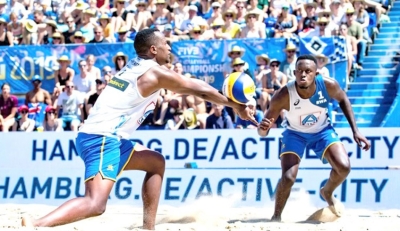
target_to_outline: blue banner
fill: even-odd
[[[78,62],[86,58],[89,54],[93,54],[96,58],[95,66],[101,68],[107,65],[113,67],[115,66],[112,60],[113,56],[118,52],[123,51],[130,59],[136,55],[132,43],[125,44],[120,43],[116,44],[96,44],[74,45],[52,46],[53,45],[31,46],[19,46],[9,47],[0,49],[0,85],[7,81],[11,86],[11,90],[13,94],[24,94],[34,88],[30,80],[35,75],[40,75],[43,79],[41,87],[52,93],[55,85],[54,78],[54,71],[52,67],[57,64],[57,59],[62,55],[67,55],[71,61],[71,66],[76,72],[78,69]]]
[[[242,39],[240,40],[223,40],[201,41],[183,41],[172,44],[172,52],[174,53],[175,57],[174,61],[182,63],[184,71],[190,73],[207,82],[217,89],[221,89],[224,81],[224,71],[230,66],[231,60],[228,55],[228,52],[236,45],[241,47],[244,51],[242,59],[249,63],[251,71],[256,68],[256,56],[262,54],[266,54],[271,58],[275,58],[282,61],[285,57],[284,49],[287,43],[286,39]]]
[[[285,39],[252,39],[230,40],[195,41],[181,41],[172,44],[172,52],[174,55],[174,62],[181,62],[184,69],[184,73],[190,73],[206,81],[216,88],[221,89],[226,71],[230,69],[231,60],[227,53],[236,45],[240,46],[245,51],[242,59],[249,63],[251,72],[256,69],[256,56],[262,54],[266,54],[271,58],[275,58],[282,61],[286,58],[284,50],[288,42],[293,43],[298,47],[298,54],[310,53],[315,54],[322,53],[330,58],[330,62],[326,67],[330,70],[331,76],[336,78],[342,86],[345,82],[347,67],[347,62],[345,48],[345,41],[339,37],[332,37],[330,38],[315,38],[303,39],[295,38],[288,41]],[[52,68],[57,62],[56,60],[62,55],[67,55],[71,60],[71,67],[77,71],[79,61],[86,58],[89,54],[93,54],[97,58],[95,66],[101,69],[107,65],[113,68],[115,66],[112,59],[116,53],[122,51],[130,58],[135,57],[135,52],[132,43],[120,43],[116,44],[94,44],[53,46],[49,45],[37,46],[27,46],[5,47],[0,50],[0,85],[7,81],[11,86],[11,90],[13,94],[24,94],[33,88],[30,80],[35,74],[40,75],[43,79],[42,87],[50,92],[53,92],[54,86],[54,71]]]

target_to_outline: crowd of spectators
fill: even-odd
[[[372,42],[369,31],[370,25],[369,12],[375,12],[378,23],[387,10],[373,0],[299,0],[224,0],[116,0],[112,1],[106,0],[0,0],[0,46],[34,45],[51,44],[62,46],[62,44],[107,43],[132,43],[137,31],[151,27],[159,28],[164,34],[170,43],[185,40],[234,39],[245,38],[279,38],[325,36],[339,35],[344,36],[347,46],[349,74],[353,68],[361,70],[368,43]],[[102,90],[112,78],[126,63],[128,56],[120,51],[112,58],[114,66],[96,67],[96,57],[90,54],[85,54],[86,59],[80,60],[76,71],[71,66],[70,57],[63,55],[57,58],[58,65],[54,68],[55,84],[52,93],[41,88],[42,76],[35,75],[32,79],[32,90],[26,94],[24,103],[19,106],[17,97],[10,95],[10,85],[4,84],[1,89],[0,106],[0,127],[2,131],[56,131],[69,130],[76,131],[84,121]],[[231,109],[209,103],[197,97],[177,94],[166,90],[159,97],[158,106],[154,112],[144,123],[142,127],[148,126],[171,130],[184,129],[255,128],[252,124],[237,118]],[[292,80],[297,48],[294,44],[288,44],[284,51],[286,55],[285,60],[277,60],[263,53],[252,60],[243,60],[244,49],[235,45],[228,53],[230,60],[224,66],[224,76],[235,71],[245,72],[254,78],[257,86],[257,97],[248,104],[255,109],[258,121],[268,108],[268,104],[274,92]],[[318,67],[321,74],[330,78],[329,70],[324,66],[330,61],[321,54],[318,58]],[[182,63],[172,63],[167,67],[190,78],[197,77],[183,71]],[[248,62],[257,63],[257,70],[250,70]]]

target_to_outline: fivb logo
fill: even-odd
[[[201,53],[199,48],[195,46],[192,46],[188,47],[178,47],[178,55],[180,58],[199,57]]]

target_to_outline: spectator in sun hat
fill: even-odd
[[[261,92],[262,86],[261,80],[263,75],[264,75],[271,70],[269,68],[270,59],[268,55],[266,54],[263,54],[256,56],[256,60],[257,68],[254,72],[255,77],[256,81],[255,80],[256,87],[256,91],[257,97],[255,98],[259,98]]]
[[[133,43],[133,40],[128,37],[128,33],[130,33],[127,27],[128,26],[122,26],[117,32],[118,34],[116,40],[116,42],[131,43]]]
[[[24,28],[22,34],[22,40],[21,44],[26,45],[36,45],[38,41],[38,25],[32,20],[26,20],[24,24]]]
[[[186,129],[190,130],[199,129],[199,124],[195,110],[193,108],[189,108],[185,110],[184,110],[183,114],[184,120],[184,125]]]
[[[244,53],[244,49],[237,45],[233,45],[229,51],[228,50],[228,55],[229,59],[224,63],[223,70],[224,76],[226,76],[231,73],[232,73],[232,63],[235,58],[239,58],[242,57]],[[248,64],[247,65],[248,67]]]
[[[317,22],[317,18],[316,11],[317,3],[312,0],[305,0],[307,1],[303,4],[306,13],[305,17],[303,17],[300,19],[298,27],[299,31],[308,30],[311,28],[314,28],[315,24],[316,20]]]
[[[173,28],[171,24],[166,24],[168,25],[165,25],[163,33],[167,41],[167,42],[172,43],[170,42],[175,42],[179,40],[179,37],[173,34]]]
[[[286,52],[286,56],[285,60],[283,60],[280,66],[280,71],[284,73],[287,76],[288,80],[288,81],[295,80],[295,77],[294,72],[296,64],[297,58],[297,53],[296,55],[297,50],[297,46],[292,43],[288,43],[284,50],[285,54]]]
[[[324,77],[331,77],[329,71],[326,67],[326,63],[327,65],[329,62],[329,58],[323,54],[318,54],[316,55],[317,61],[317,72],[323,76]]]
[[[203,24],[204,19],[199,16],[197,16],[198,9],[197,6],[193,5],[190,5],[188,9],[189,9],[188,14],[188,18],[183,21],[180,26],[180,27],[175,29],[175,33],[179,35],[189,35],[189,33],[195,26],[199,26],[202,24]]]
[[[12,131],[31,132],[34,130],[35,126],[35,121],[29,118],[28,119],[29,110],[28,106],[24,105],[22,105],[18,108],[18,112],[20,116],[14,123],[12,129]]]
[[[72,81],[75,75],[75,71],[74,69],[70,67],[71,61],[68,57],[67,55],[62,55],[57,61],[59,65],[60,69],[54,72],[55,80],[55,90],[53,91],[58,91],[59,93],[63,91],[66,83],[68,80]]]
[[[114,74],[119,72],[126,64],[128,61],[128,56],[124,53],[122,52],[118,52],[113,58],[113,62],[115,66],[115,69]]]
[[[329,19],[325,17],[321,17],[317,20],[315,28],[310,28],[310,30],[305,30],[299,33],[299,37],[305,37],[309,38],[316,37],[330,37],[332,31],[327,28],[327,27],[329,23]]]

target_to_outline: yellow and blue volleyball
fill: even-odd
[[[253,80],[250,76],[245,73],[241,72],[234,72],[227,76],[227,77],[224,81],[222,91],[225,96],[235,102],[241,104],[245,104],[250,101],[249,100],[255,96],[255,84]]]

